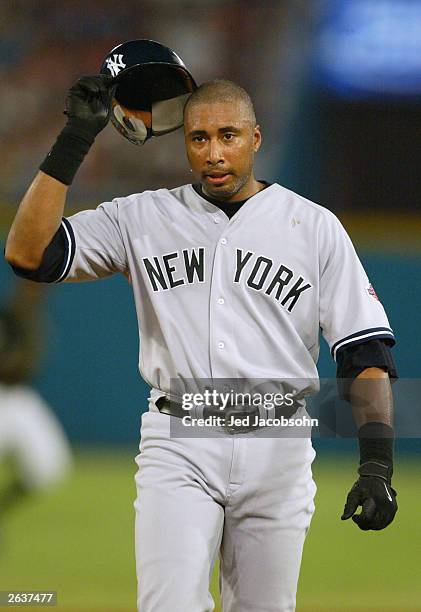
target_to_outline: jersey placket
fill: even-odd
[[[232,254],[232,245],[230,241],[230,227],[236,220],[220,219],[219,224],[225,222],[221,233],[216,243],[210,282],[209,301],[210,299],[209,310],[210,315],[209,322],[209,349],[211,372],[212,378],[236,377],[234,368],[236,347],[234,338],[233,315],[230,305],[229,287],[227,275]],[[220,214],[216,216],[220,218],[225,215]]]

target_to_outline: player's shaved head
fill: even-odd
[[[206,82],[201,85],[192,93],[187,102],[184,110],[185,116],[195,105],[225,103],[240,104],[243,106],[246,115],[253,127],[256,125],[256,117],[253,103],[248,93],[239,85],[229,80],[218,79]]]
[[[227,201],[249,197],[250,193],[255,193],[261,188],[253,173],[254,156],[259,149],[262,140],[260,128],[256,123],[255,111],[249,94],[240,86],[228,80],[215,80],[204,83],[191,95],[186,104],[184,114],[184,131],[186,151],[191,170],[201,183],[203,191],[209,197]]]

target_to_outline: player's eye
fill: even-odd
[[[224,135],[224,139],[228,141],[230,141],[234,139],[234,134],[232,133],[225,133]]]
[[[204,142],[205,139],[204,136],[203,136],[197,135],[199,136],[194,136],[192,139],[193,142],[195,142],[199,143]]]

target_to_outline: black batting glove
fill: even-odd
[[[91,76],[83,76],[71,87],[67,95],[64,112],[68,118],[68,125],[73,126],[77,129],[84,129],[94,137],[106,126],[110,118],[111,104],[115,91],[117,85],[114,82],[114,78],[109,75],[95,75]]]
[[[398,508],[396,500],[397,492],[391,487],[391,475],[392,469],[388,466],[375,461],[369,461],[361,465],[358,471],[360,477],[354,484],[348,495],[341,519],[347,521],[350,517],[356,523],[361,530],[381,530],[388,526],[393,520]],[[355,514],[359,505],[363,507],[360,514]]]
[[[97,135],[106,125],[110,118],[112,102],[116,87],[113,77],[106,75],[82,76],[70,89],[66,99],[64,112],[68,118],[67,123],[59,135],[56,142],[40,167],[40,170],[66,185],[71,184],[78,169],[93,143]]]

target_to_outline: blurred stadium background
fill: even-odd
[[[265,139],[259,158],[259,178],[276,181],[333,210],[344,223],[387,310],[399,342],[393,351],[401,378],[417,379],[420,375],[421,239],[421,0],[246,0],[235,2],[188,0],[65,0],[2,0],[0,7],[0,238],[3,244],[18,203],[64,121],[62,113],[66,90],[81,74],[96,73],[106,52],[118,43],[135,38],[154,38],[176,49],[199,82],[220,77],[237,81],[252,94]],[[122,277],[99,283],[48,287],[46,339],[49,347],[33,382],[61,420],[76,451],[74,474],[47,495],[33,498],[0,524],[0,589],[57,589],[60,611],[135,610],[135,580],[133,538],[134,473],[141,413],[145,408],[148,390],[137,374],[138,341],[131,290]],[[395,483],[401,508],[393,525],[383,533],[363,533],[339,520],[346,493],[354,478],[357,460],[355,440],[315,440],[318,453],[314,468],[318,488],[317,509],[305,548],[297,611],[421,611],[420,443],[417,437],[397,442]],[[120,195],[189,181],[181,131],[146,144],[147,150],[136,149],[109,127],[100,136],[81,169],[70,192],[68,214]],[[0,265],[0,302],[6,302],[15,281],[4,261]],[[324,345],[319,364],[322,377],[334,376],[335,368]],[[0,481],[6,469],[0,466]]]

